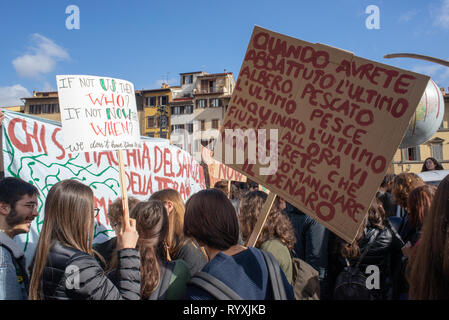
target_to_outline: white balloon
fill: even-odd
[[[400,148],[408,148],[422,144],[427,141],[433,136],[440,126],[444,115],[444,99],[440,89],[434,81],[430,80],[429,81],[424,93],[411,119],[407,130],[401,143]]]

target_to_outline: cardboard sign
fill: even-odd
[[[56,75],[62,123],[64,147],[69,152],[81,152],[140,148],[140,130],[134,88],[131,82],[123,80],[104,77],[81,75]]]
[[[209,176],[210,183],[210,187],[214,186],[217,181],[226,180],[242,182],[246,182],[246,176],[235,170],[212,158],[212,151],[208,149],[201,145],[202,153],[202,158],[207,165]]]
[[[62,131],[60,123],[13,112],[5,112],[6,117],[1,128],[3,138],[2,155],[4,162],[4,172],[6,177],[18,177],[36,186],[40,193],[38,204],[39,216],[33,221],[31,231],[27,234],[19,235],[15,239],[24,249],[30,263],[43,224],[45,199],[51,187],[60,180],[69,179],[75,179],[91,187],[94,193],[94,206],[101,208],[95,224],[94,243],[103,242],[115,235],[106,216],[109,204],[121,196],[117,152],[113,151],[77,153],[70,153],[63,147],[62,138]],[[154,192],[167,188],[171,188],[177,190],[185,202],[193,194],[206,188],[204,174],[202,167],[189,153],[175,146],[169,144],[168,140],[142,137],[142,149],[124,150],[124,162],[126,178],[125,187],[129,194],[141,200],[147,200]]]
[[[352,53],[324,45],[309,43],[255,26],[223,124],[220,143],[216,145],[214,157],[279,195],[347,241],[352,242],[375,194],[400,143],[429,79],[425,76],[354,56]],[[231,137],[242,138],[242,133],[247,133],[248,139],[243,143]],[[245,161],[237,164],[237,157],[242,155]],[[257,153],[257,161],[249,161],[250,157]],[[226,152],[227,145],[231,150],[231,157]]]

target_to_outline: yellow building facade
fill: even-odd
[[[144,122],[143,131],[141,131],[141,135],[153,137],[170,139],[170,103],[172,100],[172,89],[166,85],[163,85],[163,88],[157,89],[143,90],[139,91],[142,97],[144,113]]]
[[[432,157],[438,160],[442,165],[444,169],[449,169],[449,92],[445,92],[444,89],[441,89],[444,99],[445,106],[444,113],[444,117],[441,125],[437,132],[426,142],[418,146],[404,149],[398,149],[389,168],[389,172],[396,174],[403,172],[410,172],[417,173],[421,172],[423,164],[426,158]]]

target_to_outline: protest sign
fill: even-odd
[[[71,152],[82,152],[129,149],[140,148],[140,133],[134,87],[131,82],[119,79],[84,75],[56,75],[63,132],[64,147]]]
[[[235,170],[212,158],[212,151],[208,149],[201,145],[202,155],[202,159],[207,165],[209,175],[210,185],[212,188],[215,183],[222,180],[242,182],[246,182],[246,176]]]
[[[60,123],[18,113],[6,111],[2,128],[3,144],[2,148],[5,176],[11,176],[20,178],[35,185],[40,192],[38,208],[39,216],[33,221],[31,230],[28,234],[16,236],[16,240],[24,249],[30,260],[34,252],[41,229],[44,217],[44,205],[47,193],[54,184],[64,179],[75,179],[91,187],[94,193],[94,204],[101,210],[96,220],[94,235],[94,242],[104,242],[114,234],[106,214],[110,203],[121,196],[117,153],[112,151],[73,153],[63,147],[62,136],[62,131]],[[142,149],[124,150],[124,161],[126,180],[125,186],[129,194],[141,200],[147,200],[153,192],[167,188],[172,188],[180,192],[181,196],[185,202],[192,194],[205,188],[204,173],[198,162],[187,152],[175,146],[170,145],[168,140],[141,137]]]
[[[221,137],[214,150],[215,158],[264,186],[324,225],[343,239],[352,242],[392,158],[398,147],[427,84],[429,77],[357,57],[349,52],[320,44],[313,44],[255,26],[220,133]],[[239,156],[245,160],[238,163]],[[256,154],[259,159],[250,158]]]

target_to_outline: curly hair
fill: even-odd
[[[287,216],[283,214],[279,207],[280,202],[277,196],[275,202],[273,205],[261,233],[255,246],[259,247],[266,241],[274,238],[278,239],[291,250],[295,244],[296,240],[293,228],[290,221]],[[245,194],[241,200],[239,219],[240,227],[243,241],[247,242],[256,223],[259,215],[267,198],[267,194],[264,192],[256,190]]]
[[[123,198],[119,197],[109,205],[107,215],[111,225],[112,226],[119,224],[123,216],[122,199]],[[128,204],[129,212],[131,212],[135,205],[136,205],[141,201],[136,198],[132,196],[128,196]]]
[[[409,194],[413,189],[417,187],[425,184],[423,180],[415,173],[401,173],[395,177],[393,183],[392,193],[394,202],[402,207],[408,211],[407,203]]]
[[[416,188],[411,191],[408,198],[408,220],[411,226],[415,228],[421,227],[423,223],[425,216],[429,210],[434,196],[437,188],[433,185],[424,185]]]

